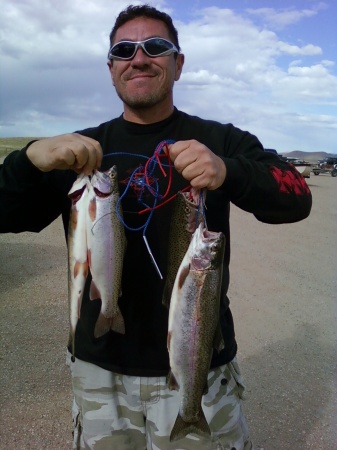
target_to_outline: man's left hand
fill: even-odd
[[[188,140],[186,141],[177,141],[176,143],[168,145],[170,158],[173,162],[176,169],[186,180],[190,182],[191,186],[197,189],[206,188],[213,191],[222,185],[226,177],[226,167],[224,161],[203,144],[195,140]]]

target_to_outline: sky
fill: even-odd
[[[309,152],[324,151],[337,154],[337,4],[336,0],[155,0],[146,2],[170,14],[178,30],[180,45],[185,56],[185,63],[181,79],[174,85],[174,102],[176,107],[190,114],[234,125],[255,134],[266,148],[273,148],[282,153],[298,150]],[[139,5],[139,1],[109,0],[2,0],[0,20],[0,137],[51,136],[96,126],[123,113],[123,107],[113,88],[106,64],[110,32],[118,13],[130,3]]]

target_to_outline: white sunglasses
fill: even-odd
[[[129,60],[133,59],[139,47],[150,57],[156,57],[169,55],[173,53],[179,53],[177,47],[171,42],[163,38],[159,37],[155,37],[140,41],[121,41],[113,45],[110,49],[108,55],[108,60]]]

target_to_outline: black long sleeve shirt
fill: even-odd
[[[233,321],[227,296],[229,277],[230,243],[229,212],[230,202],[251,213],[260,221],[273,224],[295,222],[306,218],[310,212],[312,199],[310,191],[305,181],[294,167],[282,161],[275,154],[264,152],[261,144],[256,137],[229,124],[224,125],[214,121],[209,121],[188,115],[175,109],[173,114],[163,121],[148,125],[141,125],[125,121],[122,116],[93,128],[86,129],[78,132],[100,142],[104,155],[101,170],[106,170],[115,164],[118,170],[119,184],[121,195],[128,185],[128,192],[122,202],[128,243],[123,266],[122,293],[119,303],[126,324],[126,334],[122,335],[111,331],[100,338],[94,338],[94,328],[100,309],[100,302],[89,300],[90,275],[86,283],[76,335],[76,357],[115,372],[143,376],[165,376],[170,368],[166,342],[168,321],[168,311],[161,301],[167,268],[168,240],[173,201],[154,211],[146,231],[146,236],[155,259],[164,277],[160,279],[151,261],[143,240],[142,232],[132,230],[142,226],[148,216],[136,213],[145,206],[140,206],[136,186],[128,184],[131,175],[136,168],[147,163],[144,157],[151,158],[158,144],[165,140],[187,140],[194,139],[204,144],[225,161],[227,172],[226,180],[220,188],[206,193],[206,219],[209,230],[224,232],[226,240],[221,298],[220,319],[225,345],[224,350],[213,355],[212,367],[227,363],[235,356],[237,349]],[[58,170],[42,174],[27,158],[25,149],[10,153],[0,167],[0,232],[41,231],[62,213],[66,237],[69,221],[70,201],[67,195],[76,177],[75,172]],[[174,194],[189,184],[174,169],[170,194]],[[160,193],[167,189],[167,181],[158,171],[154,174]]]

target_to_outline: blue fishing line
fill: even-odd
[[[146,237],[146,232],[152,218],[158,202],[162,197],[159,191],[159,187],[158,180],[153,176],[158,165],[162,167],[171,167],[171,165],[159,163],[160,152],[161,154],[165,145],[173,144],[175,140],[164,140],[159,143],[156,148],[153,155],[150,158],[143,155],[124,152],[116,152],[103,155],[103,157],[116,156],[130,156],[142,158],[147,160],[146,165],[137,167],[132,173],[124,190],[117,201],[116,208],[116,215],[125,228],[131,231],[143,231],[142,235],[149,254],[156,269],[161,279],[164,279],[152,253]],[[127,194],[132,184],[140,190],[137,201],[148,209],[149,209],[149,214],[147,219],[144,224],[138,227],[130,227],[119,212],[122,201]],[[152,196],[153,200],[152,206],[147,205],[143,199],[146,191]],[[151,179],[152,185],[151,185],[146,181]],[[169,156],[165,152],[164,154],[169,158]]]
[[[146,173],[141,172],[145,169],[141,166],[136,168],[131,175],[126,186],[117,203],[116,208],[116,212],[119,219],[126,228],[131,231],[135,231],[146,230],[152,217],[154,210],[158,202],[162,197],[159,191],[159,185],[157,180],[153,176],[158,164],[157,158],[162,151],[165,145],[173,144],[176,141],[169,139],[160,142],[157,146],[152,157],[147,157],[143,155],[124,152],[117,152],[104,155],[104,157],[112,156],[116,155],[140,157],[147,160],[146,169]],[[129,227],[119,213],[119,209],[121,201],[127,194],[130,188],[131,184],[135,184],[141,190],[137,201],[145,207],[150,209],[149,217],[143,225],[135,228]],[[150,193],[154,200],[152,206],[147,205],[143,200],[145,191]],[[146,178],[151,178],[154,184],[154,188],[146,182]],[[166,165],[162,164],[162,166],[170,166]],[[137,176],[139,174],[142,176]]]

